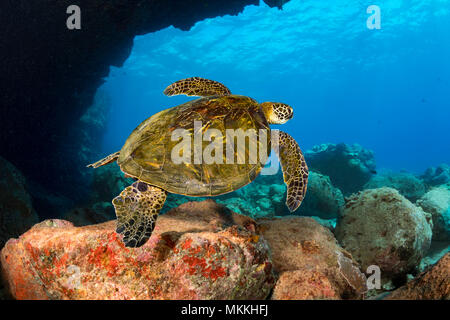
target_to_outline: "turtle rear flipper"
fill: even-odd
[[[117,219],[117,225],[116,232],[122,234],[125,246],[130,247],[139,247],[146,243],[153,231],[157,217],[164,204],[167,194],[165,190],[150,185],[141,181],[137,181],[123,190],[112,202],[115,208]]]
[[[305,196],[307,188],[308,176],[309,172],[304,157],[298,144],[290,135],[282,131],[278,131],[278,139],[272,139],[273,149],[277,154],[282,168],[284,181],[287,187],[287,195],[286,204],[291,212],[295,211],[300,205]]]
[[[169,86],[164,90],[164,94],[168,96],[180,95],[183,94],[189,96],[200,96],[204,97],[211,96],[221,96],[230,95],[231,91],[227,87],[220,83],[215,81],[202,78],[198,77],[192,77],[190,78],[184,79],[177,81]]]
[[[120,151],[113,153],[102,159],[94,163],[87,165],[87,167],[97,168],[104,165],[108,164],[117,160],[120,154]]]

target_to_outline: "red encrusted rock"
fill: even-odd
[[[273,287],[274,281],[267,243],[252,231],[255,227],[254,220],[233,213],[211,200],[186,203],[160,217],[151,239],[142,247],[134,249],[124,247],[115,231],[115,221],[84,227],[74,227],[70,222],[59,220],[47,220],[35,226],[17,239],[10,239],[1,253],[3,272],[13,298],[22,299],[265,299]]]
[[[322,226],[312,218],[292,216],[274,219],[264,219],[258,220],[258,228],[263,236],[267,241],[271,249],[274,268],[280,275],[275,287],[272,298],[277,300],[300,299],[352,299],[361,298],[366,290],[366,277],[359,269],[357,263],[353,260],[351,255],[340,247],[330,230]]]
[[[410,282],[406,285],[396,290],[385,299],[392,300],[450,300],[450,253],[448,253],[443,257],[432,267],[426,272],[422,273],[415,279]]]

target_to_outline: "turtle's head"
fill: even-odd
[[[267,120],[270,124],[283,124],[293,117],[293,108],[286,104],[274,102],[265,102],[261,103],[261,107],[265,116]]]

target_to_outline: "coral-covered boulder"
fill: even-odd
[[[344,204],[344,198],[341,191],[337,188],[333,186],[328,176],[325,176],[312,171],[309,172],[308,185],[306,196],[299,209],[298,214],[306,216],[316,216],[325,219],[336,219],[339,215],[340,209]]]
[[[279,174],[270,176],[259,175],[256,180],[244,187],[231,193],[218,196],[213,199],[217,202],[224,205],[233,211],[251,217],[255,219],[263,217],[272,217],[276,215],[281,215],[290,214],[285,204],[286,196],[286,188],[280,171]],[[167,211],[188,201],[201,201],[207,199],[202,197],[189,197],[181,195],[169,194],[163,212]]]
[[[437,167],[432,167],[428,168],[422,176],[422,177],[427,184],[431,186],[436,186],[450,183],[450,166],[446,164],[442,164]]]
[[[391,300],[450,300],[450,253],[448,253],[428,270],[422,273],[406,285],[392,292],[386,299]]]
[[[346,195],[362,190],[364,184],[368,182],[375,170],[376,166],[373,152],[363,148],[357,144],[349,145],[343,143],[339,144],[323,144],[314,146],[312,149],[305,152],[305,156],[309,169],[330,177],[332,184],[337,187]]]
[[[219,196],[215,198],[216,202],[225,205],[233,211],[256,219],[263,218],[271,218],[277,216],[292,215],[285,203],[286,201],[286,187],[284,183],[281,169],[276,175],[264,176],[259,176],[256,180],[244,187],[231,193]],[[344,198],[341,191],[332,185],[329,177],[310,171],[308,182],[308,188],[305,199],[296,214],[307,216],[314,216],[323,219],[336,219],[339,214],[340,208],[344,203]],[[173,208],[192,199],[192,198],[180,195],[169,194],[166,204],[163,211]],[[195,198],[194,201],[202,200],[205,198]]]
[[[24,232],[33,225],[38,222],[38,216],[32,206],[32,200],[26,188],[26,180],[19,170],[6,160],[0,157],[0,248],[2,248],[5,243],[9,238],[18,236]]]
[[[258,220],[258,228],[263,236],[267,241],[271,249],[274,268],[280,275],[275,287],[272,298],[277,299],[330,299],[359,298],[366,290],[366,279],[349,253],[342,249],[338,244],[332,233],[313,219],[308,217],[298,217],[292,216],[273,219],[264,219]]]
[[[398,190],[400,194],[407,198],[410,201],[414,202],[424,195],[426,191],[425,185],[423,181],[410,173],[404,172],[394,172],[386,171],[380,174],[374,175],[364,187],[364,189],[374,189],[384,187],[389,187]]]
[[[231,198],[223,199],[218,199],[217,202],[222,204],[234,211],[251,217],[255,219],[265,217],[272,217],[276,214],[274,206],[273,208],[274,202],[269,198],[244,198],[237,193],[236,196]]]
[[[202,202],[189,202],[161,216],[151,238],[144,246],[134,249],[124,247],[115,231],[115,221],[84,227],[75,227],[69,222],[61,220],[47,220],[35,226],[17,239],[10,239],[1,252],[3,273],[14,298],[21,299],[265,299],[274,285],[272,266],[266,241],[253,232],[256,228],[253,220],[230,211],[211,200]]]
[[[251,217],[255,219],[265,217],[272,217],[276,215],[286,215],[290,213],[285,204],[286,196],[286,187],[283,181],[282,175],[280,170],[279,174],[267,176],[260,175],[251,183],[244,187],[227,194],[220,195],[214,198],[216,202],[224,205],[233,211]],[[190,197],[182,195],[173,194],[169,194],[165,205],[162,211],[165,212],[189,201],[202,201],[208,199],[205,197]]]
[[[432,224],[430,215],[424,212],[421,208],[414,205],[392,188],[381,188],[363,191],[348,198],[341,218],[338,222],[335,233],[340,244],[353,255],[356,260],[361,264],[362,270],[366,270],[369,266],[374,265],[379,267],[381,271],[382,283],[386,284],[391,280],[404,281],[407,274],[415,270],[426,253],[430,246],[432,231]]]
[[[302,270],[286,271],[281,274],[278,280],[273,293],[272,299],[277,300],[324,300],[322,299],[331,300],[340,300],[341,296],[339,291],[329,278],[326,273],[312,269],[313,270],[306,269]]]
[[[442,241],[450,241],[450,187],[445,187],[443,186],[441,187],[434,188],[425,194],[422,198],[417,201],[417,203],[424,211],[429,213],[432,215],[433,223],[433,240]]]
[[[224,205],[234,212],[248,216],[255,219],[265,217],[271,217],[285,215],[289,215],[290,213],[285,204],[286,198],[286,188],[281,173],[273,176],[258,176],[256,180],[244,187],[227,194],[219,195],[213,199],[218,203]],[[166,212],[184,203],[191,201],[204,201],[208,197],[190,197],[182,195],[173,194],[169,194],[164,206],[161,212]]]
[[[223,204],[234,211],[251,217],[255,219],[291,215],[286,205],[286,187],[280,170],[278,174],[270,176],[260,176],[250,184],[232,193],[220,196],[216,198],[217,202]],[[344,198],[341,191],[331,184],[329,177],[310,171],[308,182],[308,188],[305,199],[296,214],[307,216],[315,216],[324,219],[336,219],[339,213],[341,207],[344,203]],[[179,203],[181,196],[174,195],[175,203]]]
[[[228,195],[219,196],[217,201],[225,205],[234,211],[247,215],[255,219],[265,217],[282,216],[280,215],[290,214],[285,204],[286,198],[286,189],[281,172],[275,175],[265,176],[261,175],[257,177],[257,179],[248,185]]]

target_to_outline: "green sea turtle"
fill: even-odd
[[[123,241],[127,247],[138,247],[143,245],[150,237],[160,210],[163,206],[168,192],[190,196],[215,196],[234,191],[248,184],[257,177],[264,165],[266,158],[262,155],[258,161],[249,161],[256,145],[259,154],[270,154],[271,148],[276,151],[282,167],[284,181],[287,186],[287,195],[286,206],[294,212],[300,205],[306,193],[308,174],[308,169],[299,146],[289,134],[280,131],[276,140],[272,135],[268,124],[282,124],[293,117],[293,109],[284,103],[266,102],[260,104],[251,98],[239,95],[232,95],[229,89],[222,84],[215,81],[195,77],[177,81],[166,88],[164,93],[169,96],[184,94],[201,98],[162,111],[145,120],[131,133],[121,150],[89,166],[96,168],[116,161],[126,175],[138,180],[127,187],[112,201],[117,217],[117,233],[123,234]],[[184,144],[180,143],[180,139],[191,138],[194,142],[193,158],[190,152],[191,142]],[[208,151],[214,161],[201,158]],[[239,144],[240,134],[243,135],[244,143]],[[254,135],[245,135],[249,132],[257,133]],[[238,134],[230,136],[230,132]]]

